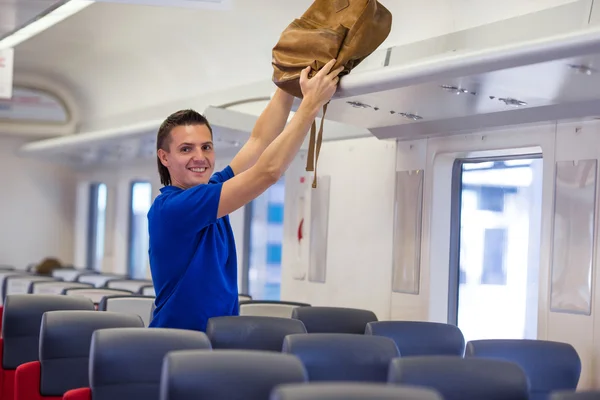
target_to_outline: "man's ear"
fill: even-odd
[[[157,155],[163,166],[168,167],[169,165],[169,163],[167,157],[167,152],[162,149],[160,149],[157,151]]]

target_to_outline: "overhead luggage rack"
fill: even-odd
[[[595,28],[534,40],[480,50],[455,52],[407,63],[353,73],[341,79],[338,91],[328,107],[327,119],[368,129],[379,139],[397,138],[409,139],[448,134],[469,130],[506,125],[564,119],[589,117],[598,114],[600,103],[600,29]],[[404,50],[400,47],[391,48],[392,52]]]

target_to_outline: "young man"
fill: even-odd
[[[150,243],[149,248],[150,264],[156,295],[154,316],[150,326],[205,331],[208,319],[212,317],[238,315],[238,301],[236,247],[228,215],[253,200],[281,178],[298,152],[312,123],[323,105],[329,101],[335,92],[342,67],[332,71],[335,60],[331,61],[312,78],[308,78],[310,67],[303,71],[300,80],[303,96],[302,102],[290,123],[286,123],[294,98],[279,89],[258,120],[249,139],[232,161],[225,169],[212,175],[215,162],[211,128],[206,118],[191,110],[179,111],[167,118],[158,130],[157,141],[158,169],[163,187],[148,213]]]

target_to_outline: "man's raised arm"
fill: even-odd
[[[278,88],[270,101],[259,117],[254,127],[248,140],[233,159],[230,165],[235,175],[242,173],[255,164],[262,153],[283,130],[286,124],[292,105],[294,97]]]
[[[220,199],[217,218],[229,214],[253,200],[281,178],[295,157],[305,139],[307,133],[322,106],[329,102],[336,90],[339,79],[338,75],[343,69],[343,66],[331,71],[336,60],[330,60],[312,79],[308,78],[309,67],[302,71],[300,82],[303,98],[299,108],[290,122],[280,135],[276,137],[260,156],[255,164],[245,171],[240,173],[232,178],[223,184]]]

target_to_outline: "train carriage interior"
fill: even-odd
[[[0,400],[181,400],[204,399],[289,400],[393,399],[416,400],[600,400],[600,275],[598,269],[600,122],[600,3],[590,0],[279,0],[0,0],[0,233]],[[165,295],[152,280],[148,212],[164,186],[157,170],[157,133],[164,119],[177,110],[195,109],[211,123],[216,172],[225,169],[252,138],[254,126],[278,89],[274,81],[275,46],[289,26],[318,2],[341,13],[357,6],[388,11],[392,18],[389,34],[366,57],[341,77],[335,94],[313,122],[323,132],[315,170],[306,167],[316,154],[309,133],[288,168],[262,193],[228,215],[235,242],[237,297],[235,314],[211,317],[203,331],[151,326]],[[301,114],[301,98],[294,99],[288,121]],[[325,38],[337,32],[315,23],[314,31]]]

